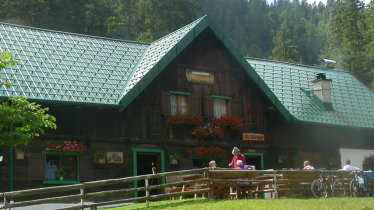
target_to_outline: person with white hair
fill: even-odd
[[[304,170],[314,170],[315,168],[314,167],[310,165],[310,161],[306,160],[305,160],[303,165],[304,165],[303,171]]]
[[[239,160],[241,160],[244,166],[246,163],[246,159],[244,155],[240,152],[239,148],[235,147],[234,147],[232,151],[233,156],[232,160],[228,166],[232,168],[236,168],[238,167],[237,162]]]

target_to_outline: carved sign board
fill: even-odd
[[[264,134],[248,133],[243,133],[243,140],[246,141],[264,141]]]
[[[214,76],[212,73],[197,71],[189,69],[187,69],[186,72],[187,81],[192,83],[209,84],[213,84],[214,82]]]

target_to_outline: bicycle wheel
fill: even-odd
[[[350,183],[349,189],[350,191],[350,196],[353,197],[358,197],[359,195],[359,184],[357,180],[355,179],[353,179]]]
[[[325,186],[323,182],[319,179],[315,180],[314,180],[311,185],[311,191],[314,197],[317,198],[323,198],[327,197],[327,191]]]
[[[332,185],[332,192],[335,197],[344,197],[346,195],[344,183],[337,180],[335,180]]]

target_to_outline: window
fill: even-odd
[[[228,99],[218,98],[214,98],[213,101],[213,108],[214,113],[213,113],[215,118],[219,118],[224,115],[227,114],[229,114],[229,101]]]
[[[77,156],[63,155],[46,155],[46,169],[45,178],[48,180],[57,180],[62,181],[67,180],[72,181],[77,180]]]
[[[200,115],[201,113],[201,105],[202,101],[200,96],[191,94],[190,92],[176,91],[170,91],[166,92],[161,92],[160,109],[161,113],[162,113],[168,116],[173,116],[177,115],[182,114],[192,113]]]
[[[186,95],[172,94],[171,96],[170,94],[171,110],[171,115],[184,114],[188,112],[188,96]]]
[[[42,151],[45,155],[45,164],[44,183],[49,184],[57,182],[64,182],[68,183],[79,182],[79,157],[77,153],[71,152],[66,152],[46,151]]]

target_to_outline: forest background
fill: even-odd
[[[145,42],[151,42],[189,23],[206,14],[212,17],[223,31],[245,56],[318,66],[323,66],[322,59],[326,58],[335,60],[338,68],[351,72],[368,87],[374,90],[374,0],[367,4],[357,0],[327,0],[326,5],[321,2],[310,4],[305,0],[276,0],[269,4],[266,0],[0,0],[0,21],[3,22],[68,32]]]

